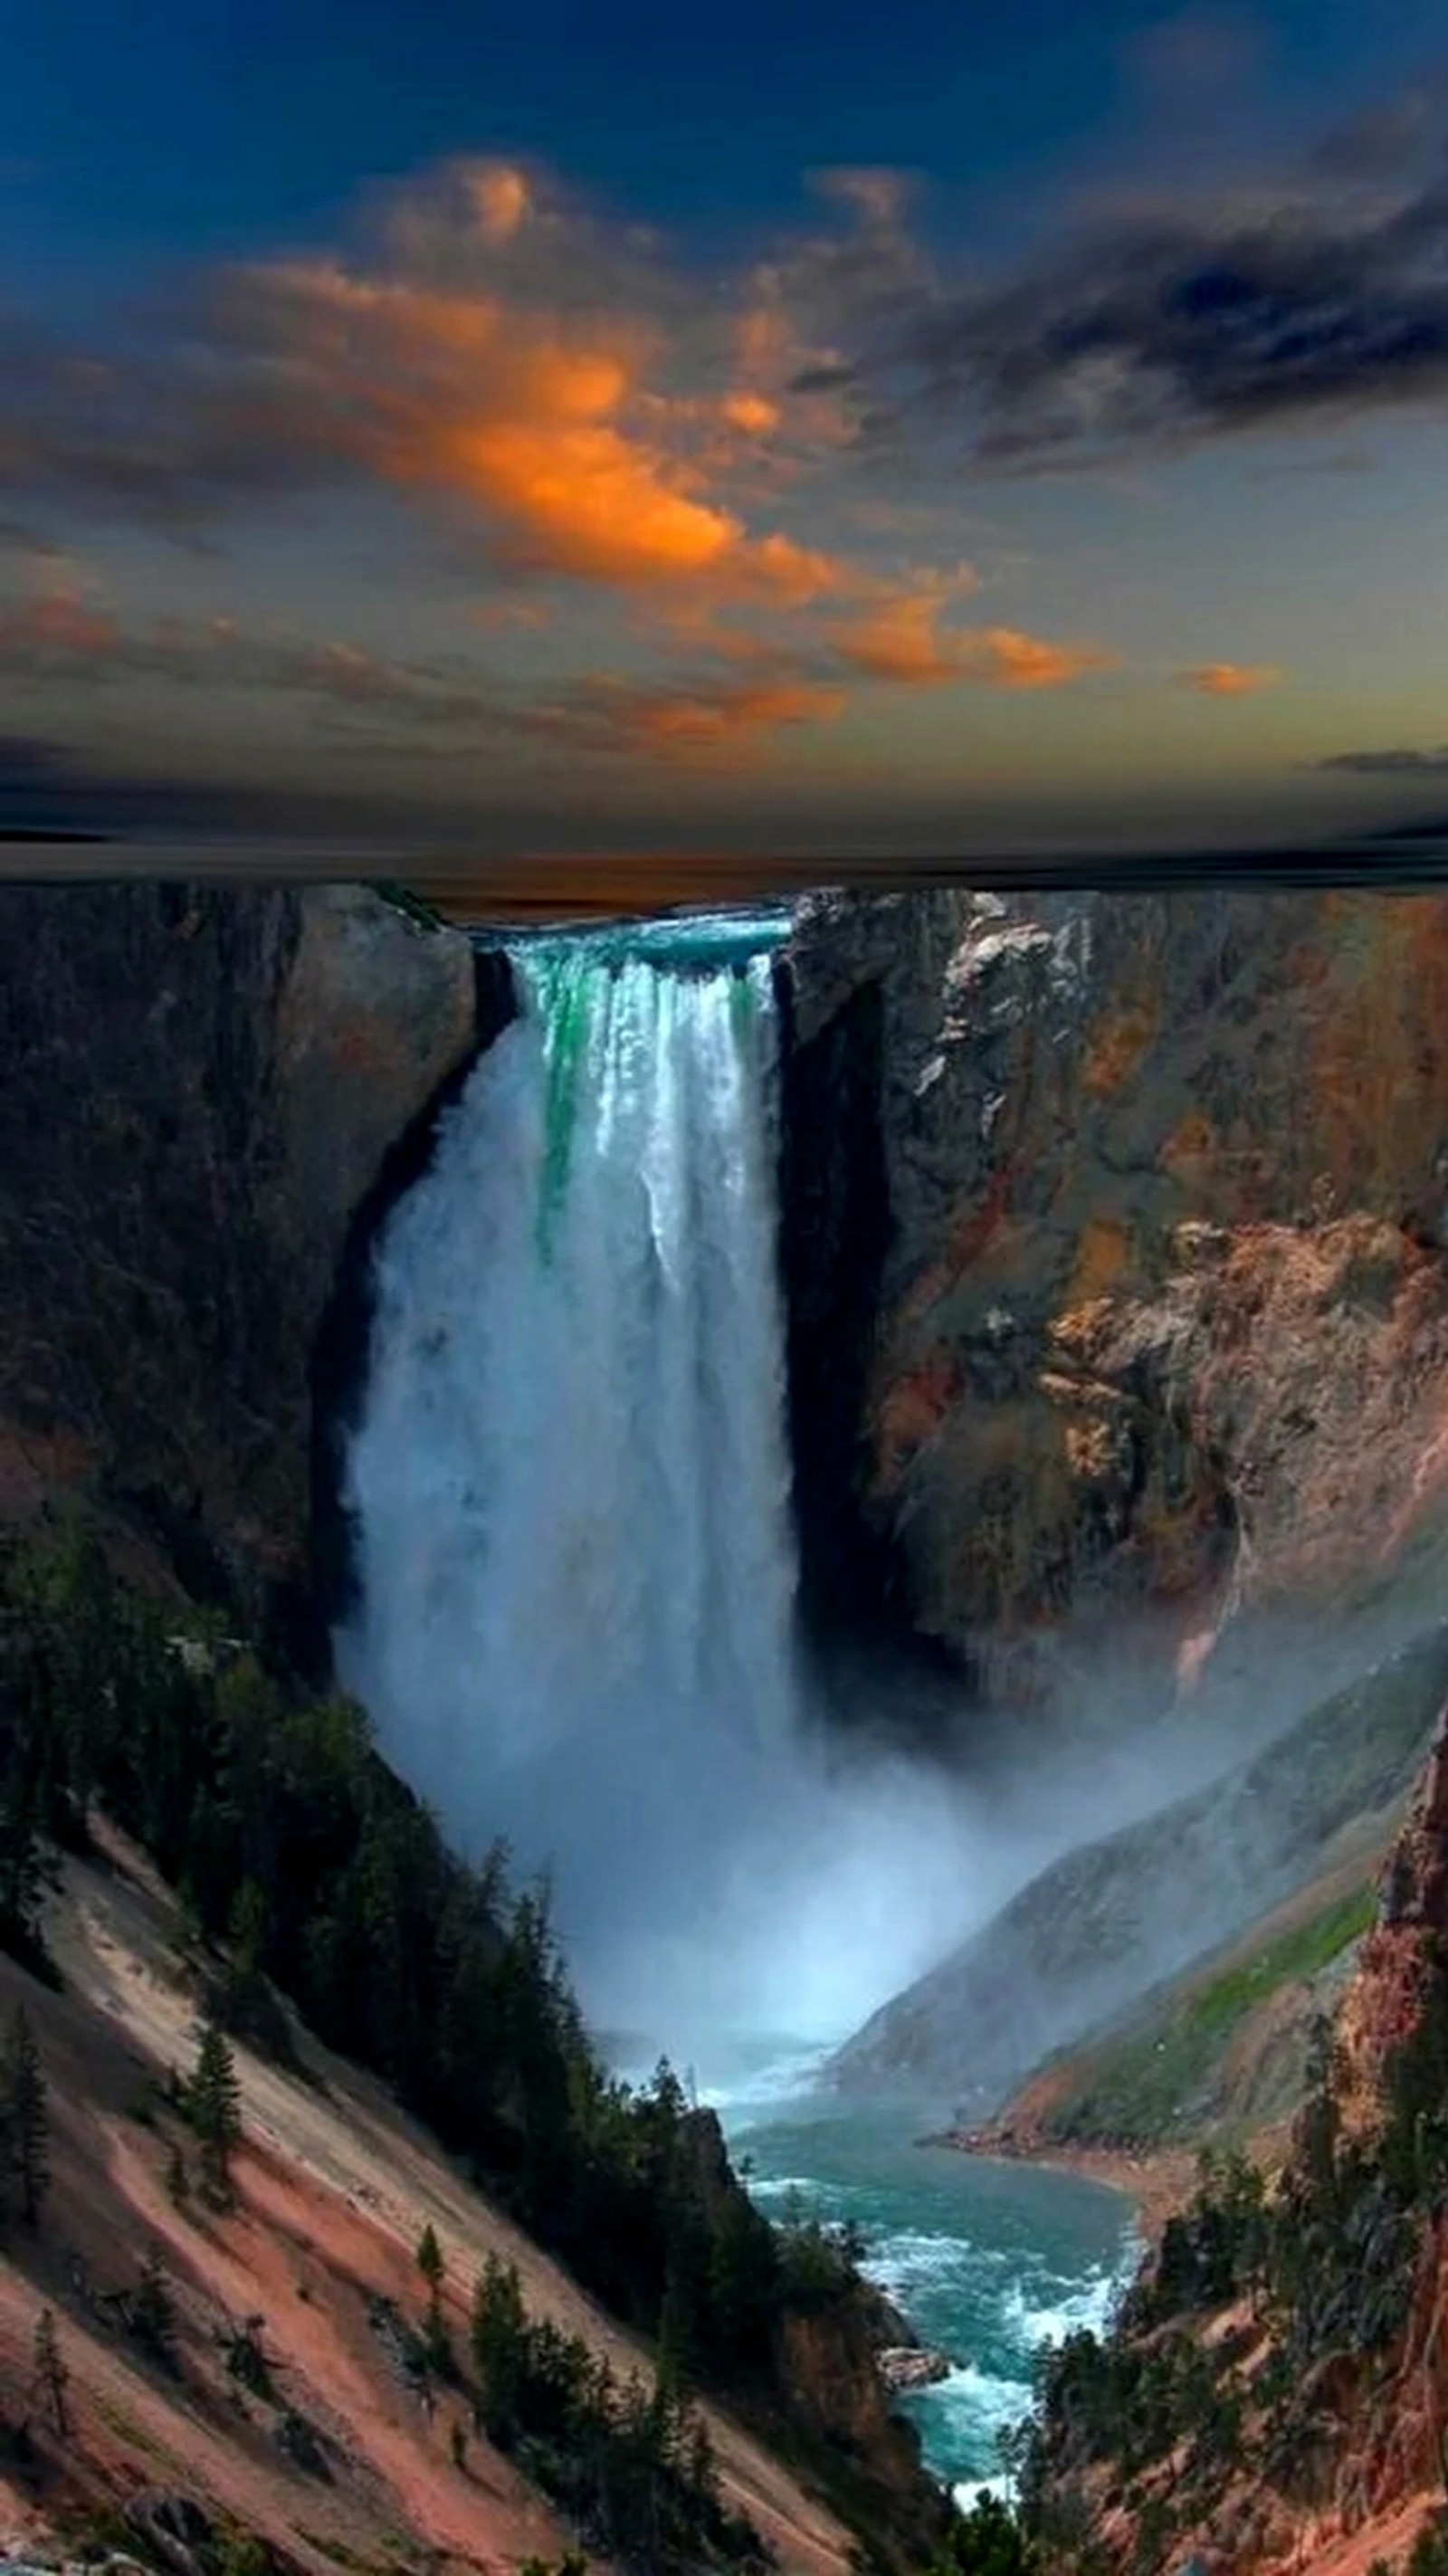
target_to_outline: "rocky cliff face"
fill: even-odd
[[[796,1046],[790,1093],[795,1204],[786,1210],[786,1257],[796,1309],[810,1315],[809,1349],[794,1371],[797,1431],[832,1466],[829,1509],[807,1531],[806,1560],[883,1564],[899,1613],[967,1665],[990,1660],[997,1684],[1033,1688],[1031,1641],[1065,1622],[1119,1632],[1123,1614],[1154,1623],[1164,1652],[1190,1671],[1231,1607],[1321,1600],[1364,1588],[1442,1513],[1448,1475],[1448,898],[1210,893],[998,899],[951,892],[863,901],[820,896],[802,907],[788,961]],[[840,1060],[852,1070],[848,1125],[875,1157],[872,1205],[848,1179],[827,1075]],[[861,1314],[861,1240],[873,1311]]]
[[[807,1594],[826,1622],[872,1614],[1030,1697],[1042,1639],[1070,1623],[1117,1637],[1129,1612],[1188,1670],[1232,1606],[1336,1598],[1448,1519],[1448,898],[1206,893],[998,900],[950,892],[805,903],[788,956],[783,1215],[796,1461]],[[189,1579],[258,1609],[331,1598],[342,1575],[329,1452],[313,1433],[343,1406],[366,1336],[360,1253],[381,1208],[419,1165],[436,1100],[511,1006],[459,936],[422,930],[360,890],[198,890],[137,884],[0,893],[0,1505],[79,1482],[161,1542]]]
[[[0,890],[0,1504],[19,1509],[57,1490],[84,1490],[160,1547],[188,1583],[264,1620],[304,1613],[312,1588],[314,1386],[318,1367],[339,1385],[346,1367],[347,1277],[379,1193],[404,1180],[439,1098],[473,1056],[500,997],[483,991],[467,940],[416,926],[370,893],[348,888],[226,890],[137,883]]]

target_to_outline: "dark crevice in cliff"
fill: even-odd
[[[475,953],[475,1045],[390,1147],[372,1185],[354,1212],[339,1268],[316,1336],[311,1363],[311,1580],[290,1605],[288,1652],[298,1671],[318,1685],[331,1675],[331,1632],[355,1600],[354,1529],[345,1499],[346,1450],[365,1398],[374,1301],[374,1250],[390,1213],[429,1168],[444,1115],[460,1097],[480,1057],[518,1014],[511,964],[503,950],[479,949]]]
[[[786,1298],[788,1405],[800,1571],[800,1598],[806,1634],[817,1657],[848,1672],[863,1658],[896,1666],[901,1655],[933,1674],[946,1669],[939,1651],[915,1627],[900,1558],[867,1511],[869,1377],[893,1223],[883,1131],[884,993],[877,979],[860,985],[815,1035],[798,1040],[788,962],[776,974],[782,1033],[780,1188],[781,1266]]]

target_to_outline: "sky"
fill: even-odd
[[[314,0],[75,0],[63,11],[0,0],[0,821],[68,814],[399,837],[410,844],[563,853],[673,847],[915,855],[988,846],[1179,845],[1375,828],[1448,810],[1448,39],[1441,0],[1290,0],[1158,10],[1111,0],[1014,0],[1009,11],[912,0],[857,13],[791,0],[712,11]]]

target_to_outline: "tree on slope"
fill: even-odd
[[[53,2312],[48,2306],[39,2311],[35,2326],[32,2346],[36,2383],[48,2404],[57,2433],[64,2439],[68,2433],[69,2421],[65,2394],[70,2375],[60,2350]]]
[[[196,2065],[186,2093],[190,2120],[200,2142],[204,2183],[213,2198],[224,2205],[231,2199],[231,2158],[242,2137],[240,2094],[233,2053],[223,2031],[210,2020],[203,2027]]]

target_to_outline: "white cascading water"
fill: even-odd
[[[922,1962],[959,1904],[959,1841],[935,1783],[883,1764],[842,1783],[806,1717],[792,1634],[795,1572],[776,1245],[773,994],[767,959],[670,969],[583,939],[519,945],[513,960],[523,1011],[482,1060],[448,1116],[429,1173],[393,1213],[379,1249],[367,1408],[350,1453],[349,1499],[358,1536],[359,1611],[337,1646],[342,1676],[370,1708],[386,1756],[430,1801],[453,1840],[475,1851],[503,1832],[523,1868],[550,1868],[560,1928],[595,2017],[696,2047],[724,2028],[833,2032]]]

